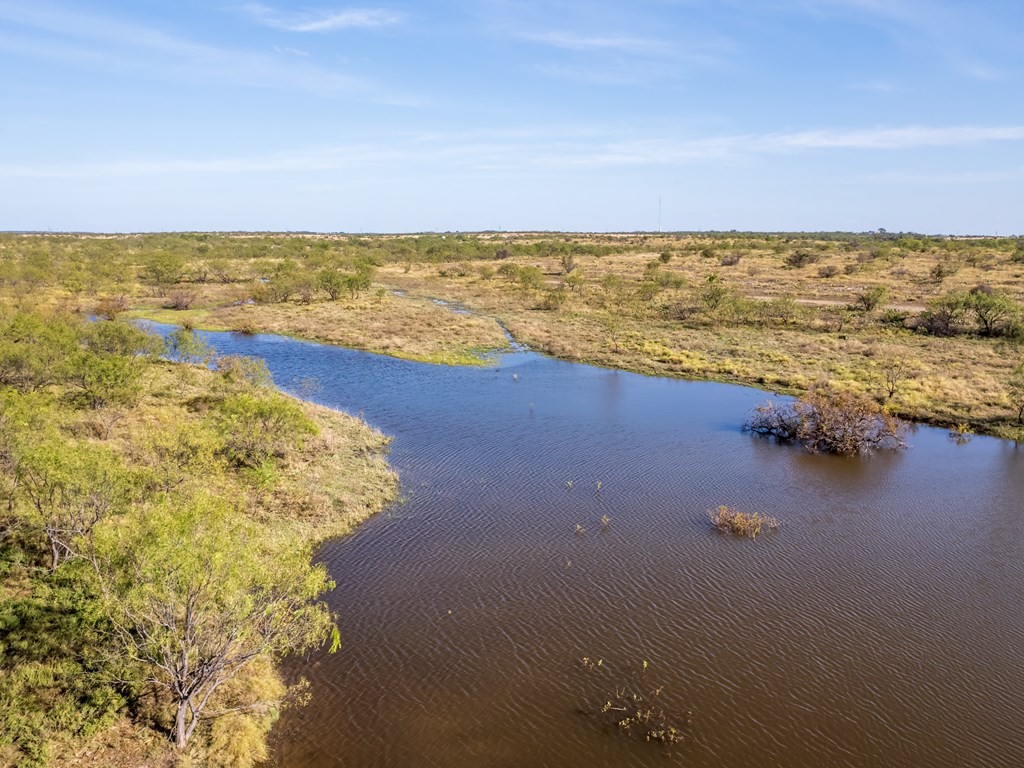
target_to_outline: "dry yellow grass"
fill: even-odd
[[[271,304],[222,303],[226,292],[223,286],[202,286],[197,292],[196,309],[174,311],[138,302],[131,315],[176,324],[186,322],[198,329],[275,333],[354,348],[422,362],[458,365],[485,365],[489,354],[507,347],[508,343],[498,324],[493,319],[462,313],[426,298],[396,295],[389,292],[370,294],[330,302]]]
[[[734,382],[795,394],[823,381],[881,398],[885,394],[884,364],[893,359],[907,362],[907,370],[889,406],[906,418],[945,425],[968,422],[975,431],[1018,437],[1023,433],[1014,423],[1005,385],[1023,355],[1016,342],[972,336],[936,337],[883,326],[842,310],[872,285],[886,286],[888,297],[875,316],[886,308],[912,313],[922,310],[926,302],[951,290],[965,290],[980,284],[990,285],[1021,300],[1024,296],[1024,266],[994,257],[973,267],[968,262],[939,285],[929,277],[939,255],[914,253],[893,261],[865,263],[855,274],[823,278],[814,276],[822,263],[858,264],[857,255],[828,251],[821,263],[799,269],[786,268],[783,255],[765,250],[745,251],[740,263],[729,268],[689,250],[657,268],[684,281],[683,287],[662,291],[659,301],[691,301],[710,275],[717,275],[738,297],[766,300],[792,296],[796,305],[815,309],[821,318],[814,330],[800,325],[761,327],[705,318],[699,313],[686,322],[664,318],[649,304],[617,299],[605,284],[609,275],[621,279],[625,292],[638,285],[659,250],[600,257],[582,256],[574,272],[583,278],[557,310],[541,309],[543,291],[562,287],[566,280],[557,259],[514,259],[515,264],[540,266],[545,278],[541,291],[526,292],[500,276],[480,277],[478,269],[494,263],[470,263],[467,277],[442,276],[434,265],[390,266],[379,271],[378,281],[414,294],[441,295],[501,319],[518,341],[557,357],[651,374]],[[839,330],[828,327],[833,306],[844,326]],[[668,241],[651,245],[669,247]]]
[[[741,383],[795,395],[822,381],[884,399],[900,416],[945,426],[967,423],[973,431],[1024,438],[1006,387],[1024,354],[1018,342],[967,335],[948,338],[929,336],[878,322],[885,309],[916,317],[935,297],[984,285],[1024,303],[1024,252],[1017,241],[723,234],[709,235],[490,233],[459,241],[437,237],[417,253],[414,236],[210,236],[211,247],[232,256],[238,278],[232,283],[186,282],[174,287],[194,294],[193,310],[182,312],[160,309],[166,302],[149,287],[128,280],[119,289],[138,314],[210,329],[267,331],[303,337],[417,360],[458,364],[481,364],[484,352],[506,346],[497,318],[516,338],[537,350],[566,359],[653,374]],[[350,265],[367,254],[378,262],[373,288],[354,298],[329,303],[322,294],[309,303],[243,304],[256,274],[269,274],[283,258],[310,259],[310,270],[326,248]],[[127,237],[117,240],[75,238],[59,241],[64,252],[117,246],[138,277],[146,239]],[[705,312],[697,299],[711,276],[746,305],[746,310]],[[875,288],[887,289],[881,306],[869,313],[847,311],[862,293]],[[794,320],[763,322],[736,314],[765,307],[771,301]],[[501,273],[508,268],[537,267],[539,282],[526,288]],[[893,359],[907,364],[892,398],[886,389],[885,368]],[[0,260],[28,244],[48,242],[43,238],[0,242]],[[472,318],[431,302],[432,297],[458,302],[479,314]],[[70,301],[87,310],[95,305],[96,295],[56,296],[47,299]],[[575,246],[575,269],[568,277],[562,260],[566,249]],[[171,246],[188,250],[189,236],[163,236]],[[524,253],[496,260],[496,251],[518,248]],[[805,267],[788,265],[800,253],[811,261]],[[198,255],[188,264],[194,275],[202,271]],[[243,255],[258,249],[261,259]]]

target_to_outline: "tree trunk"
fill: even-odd
[[[187,699],[179,701],[177,709],[175,724],[175,741],[177,749],[182,750],[186,747],[189,735],[186,720],[189,709],[189,702]]]

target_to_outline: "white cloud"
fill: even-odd
[[[918,185],[985,185],[1017,180],[1024,177],[1024,167],[1016,167],[1008,169],[941,172],[914,172],[892,171],[860,175],[861,180],[872,183]]]
[[[0,21],[14,27],[9,34],[0,35],[0,48],[20,55],[66,62],[81,66],[97,67],[107,71],[144,72],[156,78],[305,91],[325,95],[360,94],[369,99],[387,101],[389,97],[375,92],[371,84],[359,77],[304,61],[302,56],[288,57],[208,44],[165,32],[159,29],[110,17],[90,14],[42,2],[4,2],[0,0]]]
[[[616,140],[595,132],[562,130],[499,132],[472,134],[396,134],[373,141],[232,158],[199,159],[191,158],[132,159],[74,165],[0,165],[0,178],[84,178],[140,176],[297,172],[319,172],[358,168],[379,170],[429,166],[464,172],[501,172],[514,175],[529,171],[558,171],[649,166],[679,166],[705,162],[720,162],[757,155],[791,154],[840,150],[885,151],[940,147],[962,147],[986,143],[1024,141],[1024,126],[993,126],[915,127],[842,130],[827,130],[758,134],[730,134],[679,139],[653,138],[638,140]]]
[[[665,43],[659,40],[642,38],[607,36],[589,36],[566,32],[549,32],[526,33],[521,36],[525,40],[540,43],[567,50],[577,51],[598,50],[615,51],[644,54],[657,52],[665,48]]]
[[[253,3],[242,6],[242,10],[249,14],[255,21],[267,26],[293,32],[325,32],[351,28],[370,28],[390,25],[398,23],[404,19],[403,15],[386,9],[374,8],[358,8],[312,11],[296,13],[279,11],[260,3]]]

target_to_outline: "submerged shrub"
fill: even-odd
[[[753,538],[766,527],[775,530],[779,524],[778,519],[756,512],[746,513],[724,505],[720,505],[716,509],[708,510],[708,519],[720,532]]]
[[[902,423],[873,400],[850,392],[838,391],[826,386],[814,388],[795,403],[782,405],[769,401],[756,408],[744,426],[745,430],[761,435],[773,437],[782,442],[801,442],[810,452],[850,455],[871,451],[876,448],[901,448],[906,446],[903,436],[904,430]]]

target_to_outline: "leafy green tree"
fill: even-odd
[[[1008,383],[1007,389],[1011,402],[1017,413],[1017,422],[1024,425],[1024,361],[1015,370],[1011,376]]]
[[[707,277],[704,285],[698,293],[698,298],[701,303],[709,314],[713,314],[726,303],[731,296],[731,292],[720,276],[713,274]]]
[[[359,293],[369,289],[372,283],[373,269],[371,265],[365,264],[361,264],[354,273],[347,275],[345,279],[345,285],[353,299],[357,297]]]
[[[346,277],[340,270],[330,267],[326,267],[319,272],[317,280],[319,287],[326,292],[332,301],[336,301],[340,296],[348,287]]]
[[[166,288],[175,284],[181,280],[184,271],[185,261],[181,255],[168,251],[158,251],[149,255],[144,261],[143,278],[146,282],[158,288]]]
[[[542,270],[536,266],[524,266],[520,267],[516,275],[516,279],[522,289],[527,291],[538,290],[544,285],[544,276]]]
[[[877,285],[867,288],[858,294],[854,307],[861,309],[866,312],[872,311],[878,307],[885,298],[888,292],[888,287],[881,285]]]
[[[29,392],[44,386],[62,382],[70,373],[70,363],[78,348],[81,330],[81,325],[63,314],[48,316],[37,313],[18,312],[6,323],[0,322],[0,384],[11,386],[23,392]]]
[[[960,333],[969,308],[969,300],[967,295],[961,292],[952,292],[929,302],[925,311],[922,316],[923,327],[932,334],[942,336],[952,336]]]
[[[133,482],[119,458],[107,447],[70,443],[52,434],[46,439],[26,447],[18,458],[16,472],[19,492],[28,502],[24,519],[29,527],[44,534],[49,546],[51,572],[83,551],[83,540],[89,536],[98,522],[108,516],[125,511],[132,498]]]
[[[270,459],[286,455],[289,450],[300,444],[303,437],[316,432],[315,424],[307,418],[298,404],[291,399],[278,395],[258,396],[246,393],[229,395],[218,407],[215,422],[222,436],[225,456],[235,465],[245,467],[257,467]]]
[[[333,585],[322,566],[311,566],[309,549],[277,546],[267,533],[222,499],[200,494],[191,500],[166,499],[122,518],[109,520],[96,530],[93,562],[105,616],[112,624],[116,646],[125,659],[140,666],[149,682],[170,694],[174,707],[174,739],[179,749],[185,749],[203,718],[215,709],[219,691],[260,660],[317,647],[333,634],[332,651],[339,643],[328,609],[316,599]],[[259,702],[244,702],[238,710]]]
[[[116,320],[86,324],[82,328],[82,337],[84,345],[90,350],[97,353],[114,355],[131,358],[141,357],[154,358],[163,352],[164,346],[160,337],[153,333],[148,332],[129,322]]]
[[[1002,324],[1012,319],[1020,313],[1020,306],[1010,297],[985,286],[977,286],[968,293],[967,305],[974,314],[978,322],[983,335],[992,336],[997,334]]]
[[[166,341],[167,350],[174,358],[181,362],[197,365],[207,365],[215,359],[217,353],[209,344],[189,329],[179,328],[169,334]]]
[[[236,355],[221,355],[216,360],[216,369],[222,376],[223,381],[232,389],[258,389],[269,387],[273,382],[271,375],[263,359]]]
[[[72,381],[81,391],[82,398],[87,406],[96,409],[109,405],[134,405],[141,395],[143,388],[142,384],[143,366],[139,359],[115,354],[84,352],[78,356],[74,364]]]

